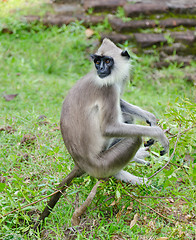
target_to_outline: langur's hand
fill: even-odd
[[[149,124],[151,126],[156,126],[157,124],[157,120],[154,114],[150,113],[151,112],[146,112],[147,117],[146,120],[147,124]]]
[[[157,124],[157,120],[154,114],[153,114],[149,112],[147,112],[148,119],[146,120],[147,124],[149,124],[151,126],[156,126]],[[155,140],[154,142],[154,139],[149,139],[145,144],[144,142],[144,146],[147,147],[148,147],[154,144]]]
[[[159,141],[163,147],[165,149],[161,151],[160,150],[160,154],[161,156],[165,154],[169,151],[169,141],[167,137],[165,135],[163,131],[160,127],[156,126],[157,127],[151,127],[154,128],[155,134],[156,132],[155,137],[155,139]]]
[[[155,140],[154,142],[154,139],[149,139],[148,141],[144,143],[144,147],[148,147],[154,144]]]

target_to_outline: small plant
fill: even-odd
[[[171,34],[165,34],[164,36],[166,39],[168,44],[171,45],[174,43],[174,39],[169,35]]]
[[[88,8],[87,14],[88,13],[90,15],[92,15],[94,10],[93,8]]]
[[[121,18],[123,22],[127,22],[131,21],[131,18],[130,17],[126,17],[124,10],[122,7],[118,7],[115,15],[117,16],[115,17]]]
[[[107,17],[106,16],[103,22],[104,23],[99,24],[96,26],[92,26],[92,28],[95,32],[95,34],[99,39],[100,37],[100,33],[105,32],[112,31],[112,28],[109,22]]]

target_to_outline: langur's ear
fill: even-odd
[[[95,60],[97,56],[96,54],[91,54],[90,56],[92,60]]]
[[[129,54],[126,50],[121,52],[121,56],[127,57],[129,60],[130,56]]]

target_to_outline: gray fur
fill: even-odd
[[[60,125],[64,142],[76,165],[90,175],[99,178],[111,177],[115,175],[121,179],[136,184],[142,183],[141,179],[130,174],[124,174],[126,172],[119,170],[123,169],[136,154],[139,149],[142,142],[142,136],[150,137],[159,140],[167,152],[170,145],[162,130],[156,126],[156,119],[154,115],[128,103],[120,99],[129,76],[130,67],[130,63],[127,58],[121,56],[122,50],[109,40],[105,39],[96,54],[109,56],[114,59],[114,68],[111,75],[102,79],[98,77],[94,69],[78,81],[69,92],[63,103]],[[139,125],[126,123],[128,116],[132,122],[133,117],[138,117],[148,121],[152,126],[143,126]],[[127,176],[123,178],[123,174]],[[118,139],[116,143],[113,142]]]

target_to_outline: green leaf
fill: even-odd
[[[116,196],[118,200],[121,196],[120,192],[117,190],[116,191]]]
[[[0,192],[4,191],[4,190],[6,186],[6,184],[4,183],[0,183]]]

